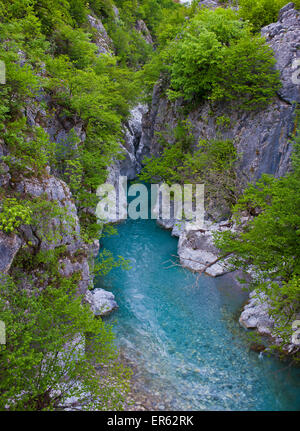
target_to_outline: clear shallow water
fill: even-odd
[[[96,286],[110,289],[115,295],[120,308],[107,319],[113,323],[118,345],[129,359],[136,363],[141,382],[150,392],[159,394],[163,406],[178,410],[300,410],[300,370],[266,357],[260,358],[258,354],[249,350],[249,342],[246,332],[238,324],[239,311],[245,299],[245,293],[238,288],[228,276],[216,279],[205,276],[199,277],[177,266],[170,266],[170,260],[177,250],[177,240],[150,220],[128,221],[118,226],[118,235],[102,239],[102,245],[111,250],[115,256],[120,255],[131,261],[132,270],[126,271],[115,269]]]

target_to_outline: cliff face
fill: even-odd
[[[293,4],[289,3],[280,12],[278,22],[270,25],[262,29],[262,33],[270,47],[274,50],[275,57],[277,61],[276,68],[280,71],[282,87],[272,102],[266,109],[259,112],[249,112],[237,111],[227,103],[213,105],[207,101],[188,114],[188,119],[191,123],[196,145],[199,139],[229,139],[233,140],[241,158],[238,170],[239,177],[244,184],[258,179],[262,173],[268,173],[277,176],[282,176],[289,168],[290,157],[292,149],[289,140],[294,130],[295,112],[295,104],[300,102],[299,86],[295,77],[295,70],[300,42],[300,17],[299,12],[295,10]],[[160,148],[156,133],[165,130],[169,127],[173,129],[182,117],[180,113],[181,102],[172,103],[163,96],[162,84],[160,83],[154,88],[152,104],[148,112],[143,119],[143,132],[138,153],[140,161],[146,156],[157,154]],[[219,120],[223,117],[227,120],[225,125]]]
[[[14,264],[15,257],[29,250],[34,253],[40,251],[44,252],[64,247],[64,252],[59,261],[59,269],[62,275],[70,277],[75,273],[80,273],[80,280],[78,284],[78,293],[82,294],[86,292],[92,280],[90,272],[90,265],[92,257],[97,251],[97,244],[87,244],[80,237],[80,226],[76,207],[68,187],[62,180],[50,174],[50,166],[47,174],[38,178],[32,177],[28,178],[21,173],[17,178],[12,178],[7,165],[2,162],[2,172],[0,179],[3,191],[16,191],[22,199],[31,200],[42,197],[48,201],[50,205],[55,203],[57,210],[62,212],[63,216],[53,214],[49,219],[46,226],[36,226],[28,225],[20,226],[17,233],[7,234],[0,232],[0,272],[9,273]],[[24,273],[24,287],[26,284],[26,278],[38,275],[39,270],[31,270],[28,274]],[[5,146],[0,146],[0,155],[5,153]]]
[[[65,277],[70,278],[75,274],[79,276],[78,293],[85,294],[86,300],[96,314],[101,314],[101,309],[107,310],[107,304],[111,310],[116,307],[114,301],[99,289],[92,295],[89,290],[93,283],[93,276],[92,271],[94,258],[97,254],[99,249],[99,242],[97,238],[92,244],[85,241],[81,232],[79,213],[69,187],[62,179],[59,164],[48,166],[43,174],[38,176],[21,172],[16,176],[10,170],[9,166],[2,160],[2,156],[8,156],[9,152],[4,139],[0,139],[0,184],[2,197],[11,196],[17,194],[19,198],[29,201],[41,197],[58,208],[64,215],[47,215],[47,225],[40,228],[29,225],[22,225],[13,233],[7,234],[0,230],[0,272],[11,275],[18,269],[18,260],[27,253],[36,255],[41,251],[46,252],[52,250],[64,249],[59,258],[57,264],[59,272]],[[26,107],[20,112],[25,118],[29,128],[41,127],[46,133],[59,151],[59,157],[64,157],[65,151],[76,150],[86,142],[86,123],[77,115],[70,116],[66,114],[65,110],[50,93],[40,87],[37,98],[28,98]],[[108,166],[108,182],[113,183],[118,180],[118,175],[125,175],[130,179],[135,178],[141,167],[136,158],[136,152],[138,148],[142,132],[141,125],[142,116],[147,108],[141,104],[132,110],[130,119],[123,125],[124,141],[120,142],[120,150],[124,155],[123,160],[115,160],[112,166]],[[87,23],[90,27],[92,37],[90,42],[97,46],[96,56],[107,54],[114,56],[116,49],[101,20],[93,15],[87,15]],[[32,277],[35,281],[40,276],[44,277],[42,268],[23,269],[23,286],[27,288],[27,280]],[[138,19],[135,29],[145,40],[149,44],[153,43],[151,35],[144,21]],[[26,56],[20,50],[19,54],[21,67],[26,64]],[[117,25],[120,19],[118,9],[114,7],[115,21]],[[94,213],[95,208],[86,208],[82,211]],[[39,73],[47,75],[46,67]],[[49,237],[57,237],[54,242]],[[46,274],[44,286],[47,286]]]
[[[47,216],[47,226],[34,227],[30,225],[21,225],[17,232],[8,234],[0,231],[0,273],[10,274],[19,266],[16,262],[20,256],[27,252],[35,254],[52,250],[65,249],[58,261],[58,271],[65,277],[70,278],[75,274],[79,274],[78,293],[85,295],[93,310],[94,305],[88,289],[92,286],[93,280],[92,271],[94,258],[98,253],[99,241],[95,239],[94,243],[87,243],[82,237],[77,207],[67,184],[59,178],[60,174],[54,166],[47,166],[46,171],[40,176],[29,176],[25,173],[20,172],[17,176],[13,176],[7,164],[1,158],[10,154],[3,139],[0,139],[0,185],[3,196],[8,196],[17,193],[20,199],[31,200],[41,197],[55,206],[61,214]],[[38,98],[28,100],[26,108],[22,113],[29,127],[42,127],[51,139],[59,148],[76,148],[86,140],[84,121],[77,116],[71,117],[64,114],[62,107],[54,103],[50,96],[41,87]],[[113,51],[112,43],[99,19],[88,16],[89,23],[95,30],[94,36],[99,55]],[[26,288],[28,278],[37,279],[43,272],[41,268],[32,268],[23,274],[22,285]],[[45,277],[45,287],[47,284],[47,277]]]

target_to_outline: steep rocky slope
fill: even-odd
[[[283,176],[290,168],[290,158],[292,150],[290,139],[295,131],[296,108],[300,101],[299,80],[298,76],[300,39],[300,14],[290,2],[280,11],[278,21],[263,28],[262,34],[274,52],[276,60],[276,67],[280,74],[282,85],[275,98],[265,110],[257,112],[244,112],[236,110],[228,104],[218,104],[204,103],[187,115],[195,137],[195,148],[199,139],[229,139],[233,141],[240,156],[237,173],[242,188],[249,182],[255,182],[264,173],[271,174],[277,177]],[[206,219],[202,230],[188,231],[183,223],[176,220],[158,220],[159,225],[172,230],[172,235],[179,237],[178,250],[181,265],[196,272],[205,271],[208,275],[217,276],[225,274],[229,269],[224,261],[218,262],[219,251],[214,245],[213,232],[237,228],[230,220],[225,220],[223,208],[206,208]],[[174,129],[182,117],[182,101],[170,102],[164,95],[164,86],[161,81],[154,87],[152,102],[149,110],[143,117],[143,131],[137,155],[140,164],[145,156],[158,155],[161,148],[157,133],[168,129]],[[275,342],[279,344],[282,340],[274,333],[276,326],[268,313],[269,307],[265,297],[257,297],[254,291],[240,318],[240,322],[245,328],[256,329],[262,335],[272,336]],[[299,347],[291,343],[284,348],[289,352],[293,351]],[[226,124],[221,125],[220,118],[227,118]],[[248,214],[242,221],[247,223]],[[216,2],[209,2],[213,8]]]
[[[257,112],[238,111],[228,104],[212,104],[206,101],[188,115],[195,138],[195,144],[200,139],[229,139],[233,140],[241,157],[238,173],[240,178],[244,183],[258,179],[263,172],[281,176],[288,170],[290,157],[292,148],[288,141],[294,130],[295,106],[300,100],[299,84],[293,82],[296,61],[299,56],[298,52],[300,45],[300,21],[299,12],[294,9],[293,3],[289,3],[280,12],[278,22],[270,25],[262,29],[262,35],[266,37],[267,42],[274,52],[277,61],[276,68],[280,71],[282,87],[273,101],[265,110]],[[164,95],[163,83],[158,83],[154,88],[152,104],[150,109],[143,119],[143,132],[138,153],[139,161],[149,154],[154,155],[159,152],[160,146],[156,133],[164,130],[169,126],[172,130],[183,116],[180,112],[183,103],[179,100],[175,103],[169,101]],[[222,117],[227,119],[226,124],[222,125],[220,121]]]
[[[188,119],[191,123],[196,145],[199,139],[232,139],[236,147],[240,158],[237,168],[237,174],[241,188],[250,181],[254,182],[264,173],[272,174],[277,177],[284,175],[290,169],[290,159],[292,148],[290,140],[295,130],[296,104],[300,102],[299,82],[296,78],[296,68],[300,43],[300,14],[294,7],[293,3],[289,3],[280,12],[278,22],[270,25],[262,29],[262,33],[273,50],[277,61],[276,67],[280,72],[282,87],[270,105],[264,110],[257,112],[236,111],[230,104],[213,104],[206,102],[188,114]],[[160,149],[160,145],[157,133],[168,129],[174,129],[182,117],[181,110],[182,105],[181,101],[171,102],[164,96],[162,83],[158,83],[154,89],[152,103],[149,110],[143,117],[143,130],[137,154],[138,161],[142,163],[144,157],[150,155],[157,155]],[[170,229],[175,227],[172,234],[181,235],[179,248],[180,254],[187,248],[193,249],[193,254],[196,259],[195,251],[206,251],[211,253],[211,260],[215,259],[218,250],[213,249],[212,240],[208,241],[204,232],[190,233],[190,240],[192,235],[196,235],[195,241],[185,241],[183,237],[183,226],[179,229],[176,220],[160,221],[161,224]],[[225,226],[223,208],[209,207],[206,211],[206,219],[214,219]],[[220,124],[219,118],[228,118],[225,126]],[[204,230],[209,232],[209,227],[205,226]],[[184,241],[186,245],[182,247]]]

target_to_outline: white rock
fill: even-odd
[[[221,231],[228,230],[227,223],[223,222],[216,224],[207,221],[204,225],[204,229],[200,231],[190,231],[185,229],[180,233],[178,245],[178,253],[181,265],[186,268],[196,271],[201,271],[206,268],[207,265],[217,260],[220,251],[215,247],[213,233],[217,231]],[[226,260],[222,261],[219,261],[206,269],[205,273],[214,277],[222,275],[230,271],[229,267],[226,264]]]
[[[97,316],[104,316],[110,314],[114,310],[118,308],[118,305],[115,300],[115,296],[110,292],[100,288],[97,288],[91,291],[88,291],[85,297],[86,302],[88,302],[93,312]]]

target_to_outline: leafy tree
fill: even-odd
[[[31,220],[31,216],[32,212],[28,205],[19,202],[14,198],[7,198],[2,201],[1,206],[2,206],[0,214],[0,230],[2,230],[6,233],[10,233],[14,231],[22,224],[30,224]]]
[[[275,62],[272,51],[267,45],[263,44],[260,37],[255,37],[251,38],[243,38],[231,47],[224,48],[224,57],[221,63],[216,68],[216,75],[211,97],[212,100],[222,100],[237,101],[241,108],[248,110],[264,107],[274,96],[279,87],[279,75],[273,69]]]
[[[253,26],[254,31],[259,31],[262,27],[277,21],[278,19],[278,14],[280,9],[289,2],[286,0],[239,0],[239,13],[242,18],[249,21]],[[295,0],[294,3],[297,8],[300,8],[300,0]]]
[[[239,20],[236,12],[230,9],[218,8],[214,11],[206,10],[201,11],[190,20],[182,32],[169,45],[167,50],[163,52],[164,59],[170,70],[170,88],[167,93],[172,100],[181,97],[188,101],[193,99],[236,100],[238,105],[242,108],[251,109],[256,109],[268,103],[280,85],[279,76],[273,67],[275,63],[272,52],[266,45],[263,39],[258,37],[251,37],[249,26]]]
[[[42,127],[37,127],[31,130],[32,139],[28,139],[29,130],[24,117],[23,118],[14,122],[10,122],[4,135],[5,141],[10,151],[10,154],[1,158],[6,163],[7,163],[13,173],[17,176],[21,174],[28,176],[39,176],[45,173],[45,167],[50,164],[54,157],[54,144],[50,140],[48,135]]]
[[[235,202],[237,190],[237,180],[235,170],[235,164],[237,160],[237,152],[231,140],[215,140],[209,141],[201,140],[196,147],[195,140],[188,122],[184,122],[178,124],[174,131],[167,136],[162,134],[160,137],[161,151],[159,156],[151,157],[144,160],[145,165],[139,177],[143,181],[151,181],[165,182],[170,185],[176,183],[182,184],[187,183],[204,183],[205,187],[206,205],[211,201],[216,205],[223,205],[225,212]]]
[[[0,286],[0,318],[6,325],[6,345],[0,348],[0,410],[51,410],[64,407],[70,403],[69,397],[76,397],[85,409],[105,410],[110,409],[121,410],[128,385],[128,371],[121,366],[117,359],[117,353],[113,344],[113,334],[110,327],[101,320],[94,318],[88,306],[81,303],[81,297],[75,297],[75,280],[57,277],[52,277],[52,284],[42,291],[32,287],[27,291],[7,276],[2,275]]]

